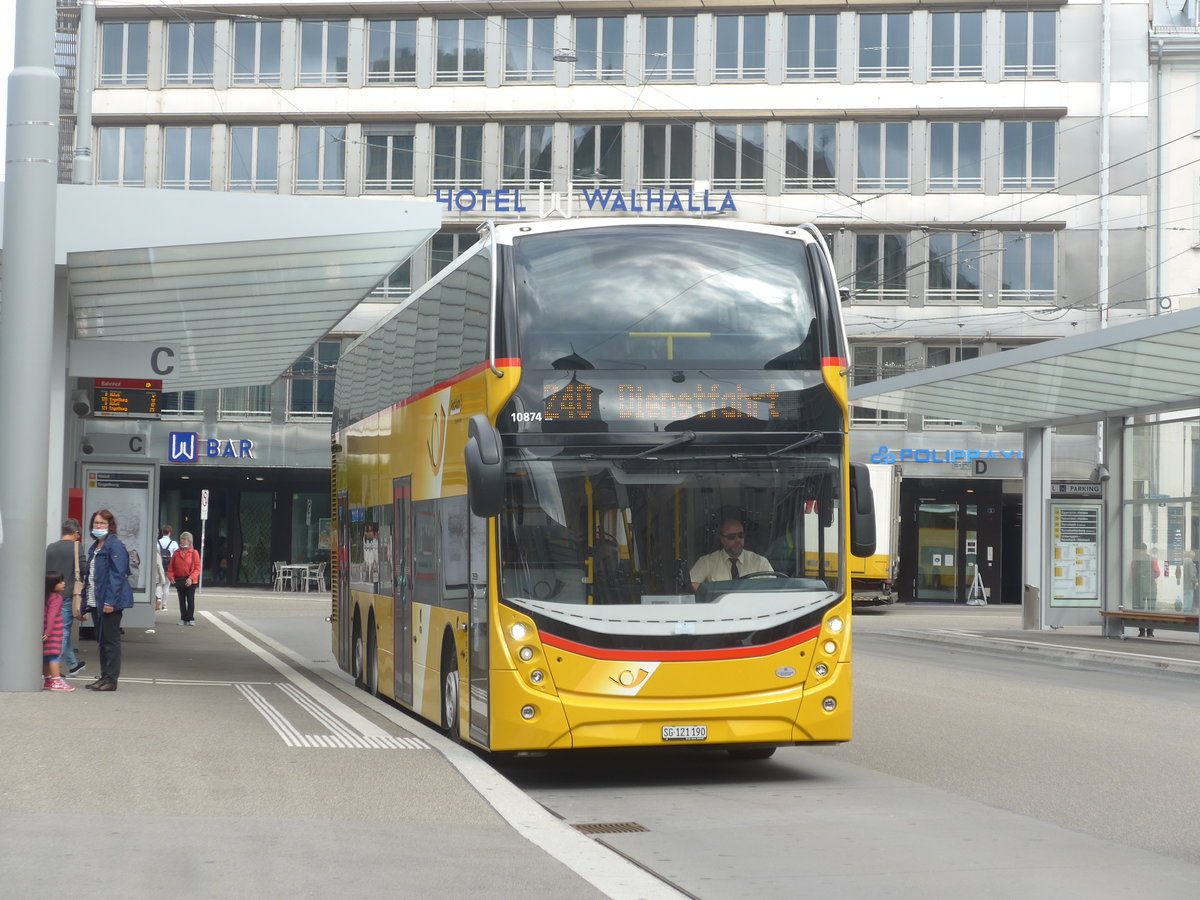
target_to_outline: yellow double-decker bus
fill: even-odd
[[[848,463],[845,342],[828,252],[817,230],[698,220],[546,220],[483,228],[482,239],[342,355],[335,388],[332,471],[337,548],[333,587],[333,645],[339,663],[368,691],[388,696],[461,740],[494,751],[682,745],[716,745],[740,756],[767,757],[781,744],[846,741],[851,734],[850,552],[871,553],[870,479]],[[737,530],[747,550],[741,572],[706,576],[700,561]]]

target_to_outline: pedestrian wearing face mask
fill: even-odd
[[[117,535],[117,520],[107,508],[96,511],[91,519],[90,532],[94,542],[88,552],[88,561],[84,596],[95,625],[100,661],[100,677],[85,687],[91,690],[106,692],[117,690],[121,664],[121,621],[124,610],[133,606],[133,596],[128,577],[130,573],[130,560],[128,551]]]

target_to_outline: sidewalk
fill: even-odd
[[[1126,629],[1126,639],[1104,638],[1100,626],[1071,626],[1053,630],[1023,630],[1021,606],[992,604],[984,607],[967,606],[963,604],[913,605],[899,603],[893,606],[856,609],[854,616],[854,630],[861,634],[880,633],[906,638],[1053,660],[1070,664],[1104,664],[1200,676],[1200,636],[1194,633],[1157,629],[1155,638],[1138,638],[1135,629]]]
[[[331,660],[328,595],[207,589],[198,597],[196,627],[180,627],[171,612],[159,613],[154,632],[127,627],[123,642],[123,669],[117,693],[96,693],[82,688],[99,674],[95,642],[82,641],[79,651],[88,664],[71,693],[0,693],[0,758],[0,882],[4,896],[31,897],[64,891],[94,900],[144,898],[299,898],[375,894],[418,897],[678,897],[677,892],[552,816],[474,755],[396,708],[357,690]]]

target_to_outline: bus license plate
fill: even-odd
[[[662,740],[667,741],[704,741],[707,737],[707,725],[676,725],[676,726],[662,726]]]

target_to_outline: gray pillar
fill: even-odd
[[[1046,627],[1046,611],[1049,598],[1049,586],[1047,582],[1045,557],[1047,542],[1047,504],[1050,494],[1049,484],[1051,464],[1052,434],[1050,428],[1035,428],[1025,430],[1024,449],[1023,544],[1022,567],[1024,589],[1023,598],[1023,628],[1031,630],[1040,630]]]
[[[4,582],[0,597],[0,691],[38,691],[41,686],[41,602],[44,591],[44,561],[47,515],[49,415],[52,373],[58,135],[59,80],[54,68],[55,0],[17,0],[14,69],[8,80],[8,113],[3,236],[3,296],[0,302],[0,383],[9,387],[0,394],[0,512],[3,516],[4,542],[0,549],[0,568]]]

